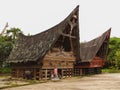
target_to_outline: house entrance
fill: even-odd
[[[62,76],[62,69],[58,69],[58,76],[61,80]]]

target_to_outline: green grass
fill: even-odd
[[[119,70],[115,68],[112,68],[108,69],[102,69],[102,72],[105,73],[120,73],[120,70]]]
[[[45,83],[47,82],[43,80],[38,81],[40,80],[26,80],[24,81],[28,83],[24,84],[22,84],[12,83],[10,82],[5,84],[9,85],[7,86],[0,87],[0,89],[3,89],[10,88],[23,86],[36,84]]]

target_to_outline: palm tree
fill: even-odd
[[[22,32],[19,28],[12,28],[8,30],[7,29],[7,33],[6,31],[7,35],[10,35],[10,33],[14,42],[15,40],[18,36],[19,33],[23,33]]]

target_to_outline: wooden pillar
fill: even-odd
[[[66,77],[65,73],[65,69],[63,69],[63,76]]]
[[[82,68],[83,72],[83,75],[85,75],[85,68]]]
[[[21,77],[23,77],[23,72],[24,74],[23,69],[23,67],[21,70]]]
[[[42,69],[39,69],[39,80],[42,79]]]
[[[68,77],[68,73],[69,71],[67,67],[66,72],[66,77]]]
[[[72,75],[72,69],[70,67],[70,78]]]
[[[76,68],[74,68],[74,75],[72,76],[76,76]]]
[[[67,77],[67,69],[65,69],[64,74],[65,72],[65,77]]]
[[[15,71],[17,70],[12,68],[12,77],[16,77],[16,73],[18,72]]]
[[[72,76],[75,76],[75,68],[72,68]]]
[[[102,72],[101,67],[100,69],[100,75]]]
[[[67,68],[65,72],[66,76],[67,78],[68,76],[68,70]]]
[[[66,77],[67,76],[66,69],[64,69],[64,76]]]
[[[69,70],[68,67],[66,73],[67,71],[67,77],[69,77]]]
[[[88,68],[88,75],[91,75],[91,68]]]
[[[36,81],[36,68],[34,68],[34,78]]]
[[[69,77],[71,77],[71,69],[69,69]]]
[[[67,71],[68,73],[68,77],[70,77],[70,71],[69,67]]]
[[[72,72],[73,72],[71,67],[70,72],[70,77],[72,77]]]
[[[61,72],[61,77],[63,77],[64,76],[63,72],[63,68]]]
[[[47,81],[47,68],[45,71],[45,78]]]
[[[96,68],[94,68],[94,74],[97,74]]]
[[[69,69],[69,77],[71,77],[71,69]]]
[[[67,77],[69,77],[69,70],[68,67],[66,73],[67,71]]]
[[[19,76],[19,69],[17,68],[16,75],[17,79]]]
[[[82,69],[80,69],[80,74],[82,77]]]

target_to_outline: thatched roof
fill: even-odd
[[[107,55],[108,45],[110,36],[111,28],[108,30],[100,36],[88,42],[82,43],[80,45],[80,54],[81,62],[90,62],[96,55],[101,48],[101,47],[105,41],[107,43],[106,47],[103,47],[106,49],[102,50],[102,53],[106,53],[105,54],[104,58],[103,56],[100,57],[104,60],[105,60]]]
[[[70,21],[76,13],[78,19],[79,15],[79,6],[77,6],[70,14],[67,18],[60,23],[53,27],[41,33],[34,35],[30,36],[26,36],[22,34],[20,34],[14,48],[13,49],[8,59],[8,62],[11,63],[16,63],[20,62],[24,63],[29,61],[30,62],[36,62],[38,60],[42,59],[48,51],[48,49],[49,51],[58,39],[63,33],[66,27],[70,22]],[[79,40],[79,25],[77,20],[76,38],[76,41],[75,42],[76,46],[74,44],[74,47],[77,47],[74,52],[79,54],[79,51],[77,48],[79,48],[79,44],[78,46]],[[78,57],[80,56],[76,54],[77,58],[80,58]]]

